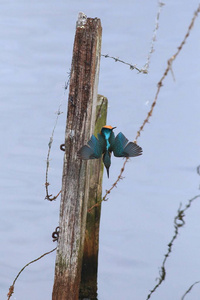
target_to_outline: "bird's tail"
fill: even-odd
[[[111,164],[111,160],[110,156],[111,154],[107,151],[106,151],[103,156],[103,162],[107,171],[108,179],[109,177],[109,168]]]
[[[106,167],[107,173],[108,179],[109,177],[109,167]]]

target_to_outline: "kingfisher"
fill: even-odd
[[[133,157],[138,156],[142,154],[142,148],[135,143],[129,142],[122,132],[118,133],[119,134],[115,137],[113,130],[117,127],[113,127],[109,125],[102,126],[101,133],[98,133],[98,139],[93,134],[87,144],[81,147],[81,148],[78,152],[79,157],[84,160],[95,159],[99,159],[103,154],[103,162],[106,169],[108,178],[109,178],[109,170],[111,163],[111,155],[113,151],[114,157]]]

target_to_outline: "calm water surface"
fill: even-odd
[[[58,146],[64,141],[67,99],[64,89],[70,67],[76,19],[79,11],[85,12],[89,17],[100,17],[103,28],[102,53],[118,57],[140,67],[144,66],[150,47],[157,10],[157,1],[70,1],[58,0],[38,1],[1,1],[0,8],[0,81],[1,93],[0,118],[1,136],[0,159],[1,173],[0,180],[1,236],[0,259],[0,300],[4,300],[11,284],[19,270],[28,262],[55,247],[50,235],[58,224],[59,208],[59,199],[52,203],[45,201],[45,163],[50,135],[53,128],[59,104],[63,103],[54,138],[49,177],[51,193],[56,194],[60,190],[63,155]],[[103,203],[100,238],[99,275],[99,300],[119,300],[128,299],[145,300],[149,292],[158,282],[160,268],[169,243],[174,233],[173,221],[180,204],[187,205],[189,199],[199,194],[200,177],[195,171],[200,162],[199,114],[200,110],[200,41],[199,37],[200,17],[198,17],[187,43],[173,65],[174,81],[170,73],[165,81],[152,117],[138,141],[144,152],[143,156],[132,160],[128,163],[124,174],[125,178],[112,193],[108,202]],[[167,1],[161,12],[156,44],[148,75],[138,74],[126,66],[109,59],[102,58],[100,75],[99,92],[109,98],[108,124],[117,126],[115,133],[122,131],[131,141],[135,138],[137,130],[144,120],[154,98],[157,84],[164,72],[168,59],[175,53],[185,34],[199,1]],[[191,284],[200,279],[200,220],[200,199],[196,199],[185,213],[185,225],[180,231],[166,265],[166,280],[152,296],[154,300],[167,300],[180,299]],[[12,299],[21,300],[34,300],[51,299],[54,273],[55,252],[27,268],[18,279]],[[123,161],[113,157],[109,181],[105,173],[103,190],[108,189],[117,177]],[[197,284],[185,299],[199,300],[200,285]]]

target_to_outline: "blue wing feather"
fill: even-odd
[[[127,157],[133,157],[137,156],[142,155],[142,148],[136,144],[132,142],[129,142],[126,147],[125,146],[123,153],[124,151],[124,156]]]
[[[129,142],[128,144],[128,139],[120,132],[116,137],[114,143],[113,150],[114,156],[119,157],[131,157],[138,156],[142,154],[142,148],[140,147],[136,144],[132,142]]]
[[[81,158],[86,160],[91,159],[95,159],[100,158],[102,154],[102,150],[100,141],[93,135],[92,135],[90,140],[88,141],[88,145],[84,145],[79,151],[78,154]]]
[[[112,151],[113,149],[114,156],[119,157],[124,157],[124,155],[123,151],[125,147],[128,142],[128,139],[123,135],[124,134],[120,132],[116,137],[112,148],[113,148]]]

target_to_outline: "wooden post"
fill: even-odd
[[[100,220],[101,206],[99,206],[94,208],[91,212],[87,214],[87,219],[85,237],[83,258],[82,265],[81,281],[79,299],[97,299],[97,279],[98,261],[99,239],[99,230]],[[102,186],[103,168],[103,164],[101,159],[93,161],[90,167],[90,188],[89,192],[88,209],[95,204],[102,198]],[[98,95],[97,107],[96,114],[96,124],[94,133],[97,136],[101,129],[106,123],[107,111],[107,100],[104,96]]]
[[[99,72],[101,49],[101,35],[102,31],[100,19],[94,19],[88,18],[80,12],[77,24],[73,53],[69,94],[68,103],[68,109],[65,139],[65,152],[63,169],[62,188],[60,211],[60,230],[57,250],[54,285],[52,296],[52,300],[77,300],[79,296],[79,291],[83,250],[86,222],[89,187],[90,170],[89,166],[90,162],[83,161],[77,157],[77,152],[89,139],[94,130],[97,96],[97,91]]]

